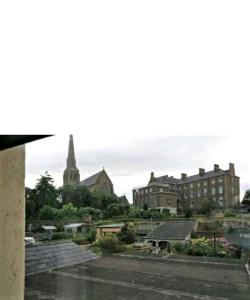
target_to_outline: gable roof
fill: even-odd
[[[157,227],[147,235],[144,239],[148,239],[167,240],[185,240],[192,231],[197,223],[194,221],[189,221],[185,222],[168,222],[161,225]]]
[[[85,186],[87,187],[91,186],[95,184],[99,177],[104,171],[105,170],[102,170],[97,173],[87,178],[80,182],[80,184]]]

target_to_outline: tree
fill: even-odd
[[[129,214],[129,218],[135,218],[133,219],[140,218],[141,218],[142,214],[142,211],[139,209],[135,207],[132,207],[130,210]]]
[[[188,218],[192,217],[192,210],[189,208],[188,208],[184,210],[184,214],[185,218]]]
[[[123,209],[123,205],[115,203],[112,203],[108,205],[106,210],[105,211],[105,216],[108,217],[113,217],[123,215],[124,210]]]
[[[68,204],[63,205],[62,209],[58,210],[57,218],[59,219],[70,220],[78,219],[78,212],[76,207],[74,207],[72,203],[68,203]]]
[[[91,206],[98,209],[102,209],[103,210],[107,208],[110,204],[114,203],[118,204],[117,199],[114,198],[104,193],[97,191],[96,191],[92,193],[92,204]]]
[[[209,200],[203,202],[199,211],[202,214],[206,215],[210,215],[212,211],[215,208],[211,201],[207,201]]]
[[[45,175],[41,175],[41,176],[37,181],[36,185],[34,189],[27,188],[25,189],[26,209],[26,219],[32,220],[38,217],[39,210],[45,205],[48,205],[52,207],[58,207],[59,203],[57,196],[58,196],[56,187],[54,185],[54,181],[52,177],[46,171]]]
[[[245,193],[245,194],[243,198],[242,204],[245,205],[250,205],[250,189],[248,189]]]
[[[39,179],[38,179],[35,187],[36,199],[37,208],[41,209],[40,208],[45,205],[48,205],[52,207],[57,207],[58,205],[58,201],[57,196],[58,196],[56,187],[54,186],[54,182],[53,178],[49,175],[47,171],[46,170],[45,175],[41,175]]]
[[[102,211],[100,209],[96,209],[91,207],[81,207],[78,212],[79,217],[82,218],[83,218],[88,215],[91,215],[94,220],[98,220],[102,218]]]
[[[143,208],[144,211],[148,211],[148,204],[146,203],[144,203]]]
[[[134,224],[130,222],[127,222],[121,229],[121,230],[118,234],[118,239],[123,242],[127,244],[130,244],[135,242],[136,236],[136,229]]]
[[[62,187],[59,189],[59,193],[61,200],[62,205],[69,203],[71,203],[76,207],[78,208],[83,207],[88,207],[92,206],[92,196],[90,192],[85,186],[79,185],[69,185]]]
[[[57,209],[50,207],[52,206],[46,205],[42,207],[39,212],[39,219],[42,220],[54,220],[56,217],[57,213]]]
[[[36,207],[35,194],[35,190],[27,187],[25,189],[25,203],[26,201],[25,210],[26,220],[30,220],[35,219],[36,215]]]

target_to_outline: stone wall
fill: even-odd
[[[0,151],[0,229],[0,264],[1,268],[0,275],[0,298],[8,300],[19,300],[23,299],[24,293],[24,230],[25,226],[24,222],[25,218],[24,182],[25,176],[25,146],[19,146],[8,150]]]

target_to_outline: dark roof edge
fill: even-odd
[[[31,142],[41,139],[49,137],[54,135],[0,135],[0,151],[21,145]]]

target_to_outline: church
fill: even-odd
[[[73,135],[70,135],[69,140],[68,152],[67,163],[66,168],[63,175],[63,184],[64,186],[69,185],[82,185],[86,187],[92,192],[97,191],[102,192],[112,197],[117,197],[114,193],[113,184],[107,173],[104,169],[81,181],[80,180],[80,173],[76,165],[76,162],[74,148]]]

